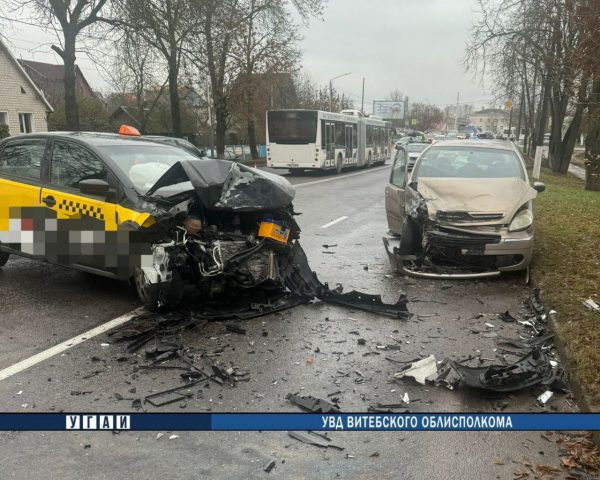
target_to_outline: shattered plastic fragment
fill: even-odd
[[[339,413],[340,411],[339,407],[325,400],[310,396],[302,397],[291,393],[286,396],[287,400],[297,405],[302,408],[315,413]]]
[[[556,370],[551,367],[547,354],[536,348],[513,364],[505,365],[492,365],[485,367],[468,367],[448,359],[443,361],[436,383],[444,385],[449,389],[453,389],[461,385],[477,389],[501,392],[509,392],[521,390],[540,384],[550,386],[563,382],[557,378]]]
[[[553,392],[549,390],[547,390],[537,398],[538,402],[545,405],[553,396]]]
[[[405,377],[413,377],[419,384],[425,385],[427,377],[437,374],[437,364],[434,355],[431,355],[414,363],[407,369],[394,375],[394,378],[399,379]]]

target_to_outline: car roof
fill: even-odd
[[[441,147],[445,146],[460,147],[462,146],[472,148],[490,148],[506,150],[515,151],[514,145],[510,142],[505,140],[501,140],[465,139],[466,140],[461,140],[439,141],[435,143],[435,147]]]
[[[89,132],[56,132],[51,132],[24,134],[8,137],[8,139],[13,140],[32,138],[55,138],[76,140],[89,145],[96,146],[116,146],[139,145],[140,142],[168,148],[171,146],[154,141],[150,138],[120,135],[115,133]]]

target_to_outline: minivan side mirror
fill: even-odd
[[[534,182],[533,187],[536,191],[540,193],[545,191],[545,184],[541,182]]]
[[[87,179],[79,181],[79,189],[82,193],[92,195],[101,196],[105,197],[109,195],[110,191],[110,186],[108,182],[104,180],[98,179]]]

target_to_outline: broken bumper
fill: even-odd
[[[488,257],[495,257],[496,267],[483,271],[429,271],[412,268],[406,258],[399,255],[400,239],[396,237],[383,237],[383,242],[391,264],[394,270],[413,276],[424,278],[467,279],[487,278],[497,276],[502,272],[525,270],[530,263],[533,253],[533,231],[523,231],[521,232],[506,232],[499,235],[483,235],[477,239],[472,235],[461,236],[461,232],[457,232],[458,235],[449,234],[437,236],[430,236],[429,241],[438,246],[453,246],[460,249],[465,258]]]

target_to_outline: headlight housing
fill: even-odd
[[[528,228],[532,225],[533,221],[533,212],[528,208],[523,208],[517,212],[509,226],[509,231],[519,231],[524,230]]]

